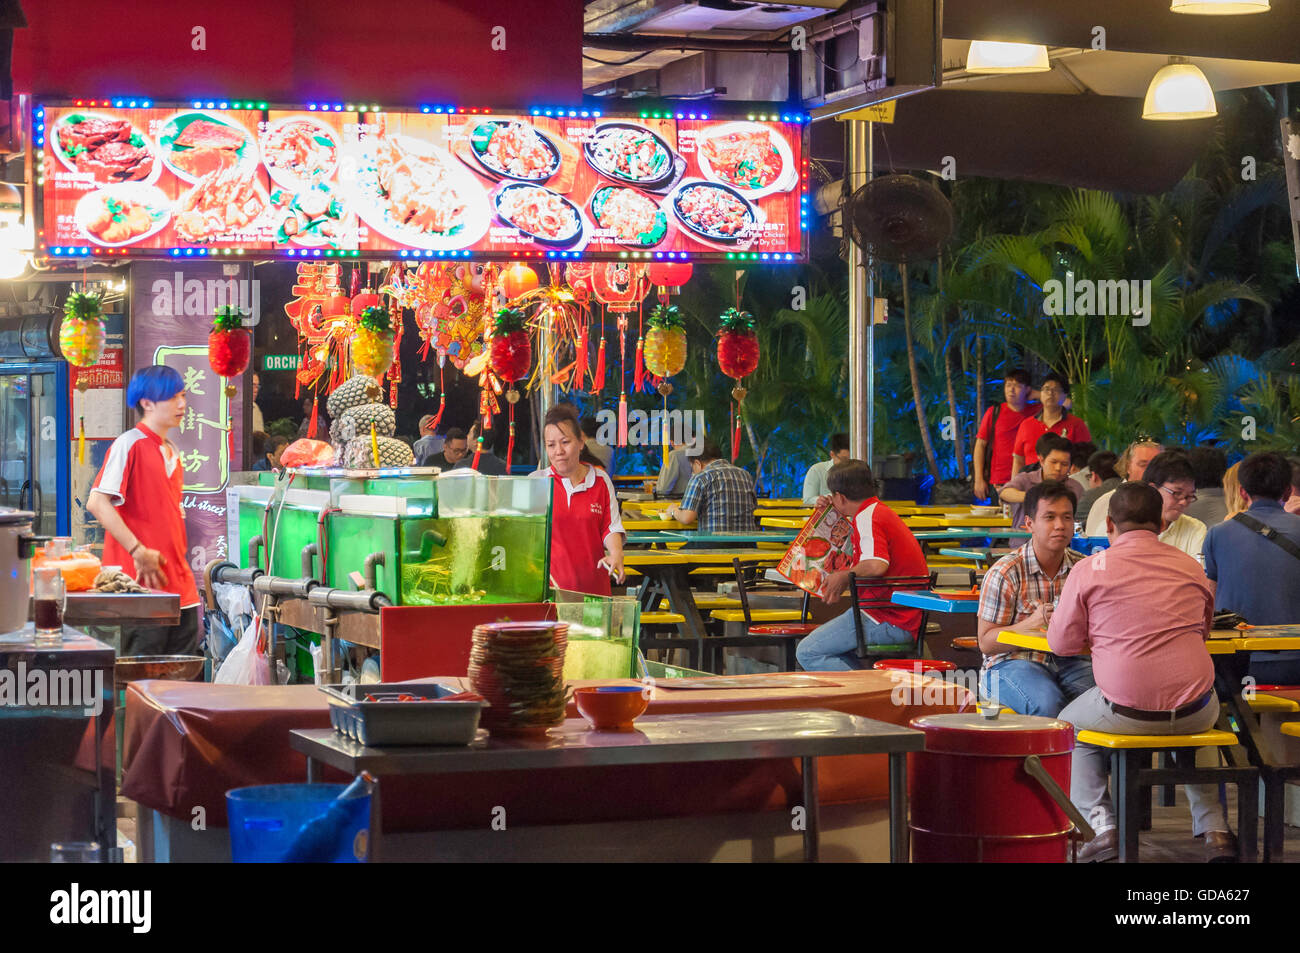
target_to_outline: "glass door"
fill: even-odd
[[[49,364],[0,364],[0,505],[33,511],[36,515],[34,530],[38,535],[67,535],[69,531],[69,512],[68,489],[70,448],[65,421],[67,417],[67,365]]]

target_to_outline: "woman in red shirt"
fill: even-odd
[[[1050,374],[1045,377],[1040,389],[1041,411],[1034,417],[1025,419],[1018,428],[1013,445],[1012,470],[1013,477],[1028,466],[1037,463],[1038,459],[1035,449],[1038,438],[1048,431],[1065,437],[1073,443],[1091,441],[1091,435],[1085,423],[1079,418],[1070,414],[1061,404],[1070,394],[1069,384],[1057,374]]]
[[[603,469],[585,463],[580,459],[585,445],[577,414],[569,404],[551,408],[545,416],[544,435],[550,467],[534,472],[533,477],[550,477],[553,489],[550,564],[551,583],[557,588],[605,596],[611,595],[611,577],[622,583],[625,577],[623,561],[623,528],[613,484]]]

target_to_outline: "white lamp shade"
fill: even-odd
[[[1175,13],[1205,15],[1236,15],[1268,12],[1270,8],[1270,0],[1171,0],[1170,10]]]
[[[1217,115],[1217,108],[1211,86],[1199,68],[1189,63],[1170,63],[1157,72],[1150,83],[1144,102],[1143,118],[1151,120],[1177,120],[1207,118]]]
[[[1023,73],[1049,71],[1051,67],[1047,49],[1045,45],[976,40],[972,42],[967,55],[966,70],[972,73]]]

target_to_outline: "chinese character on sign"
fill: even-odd
[[[183,385],[185,392],[203,396],[204,392],[199,385],[206,379],[206,371],[192,366],[184,368]]]
[[[200,454],[198,450],[193,450],[188,452],[182,452],[180,455],[181,462],[184,469],[187,473],[196,473],[203,465],[211,459],[209,455]]]

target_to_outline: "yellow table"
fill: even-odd
[[[670,531],[696,528],[697,523],[683,524],[673,520],[652,519],[654,520],[623,520],[624,529],[629,532]]]
[[[1267,642],[1267,648],[1281,650],[1300,646],[1300,638],[1246,639],[1237,638],[1232,630],[1213,630],[1205,644],[1210,655],[1225,655],[1244,650],[1256,650],[1261,647],[1256,643]],[[1016,647],[1047,652],[1051,651],[1046,635],[1003,630],[999,633],[998,642]],[[1245,646],[1245,642],[1253,643],[1249,647]]]
[[[801,499],[759,499],[756,506],[761,509],[776,508],[774,509],[795,508],[802,508],[806,506]]]
[[[985,528],[1008,527],[1012,525],[1010,518],[1005,516],[987,517],[965,516],[958,517],[930,515],[904,516],[903,521],[907,526],[915,528]]]
[[[624,552],[624,565],[630,567],[672,565],[684,565],[685,561],[680,552],[676,551],[652,550],[637,550]],[[679,611],[674,607],[674,611]]]
[[[754,510],[754,515],[758,518],[776,518],[795,519],[799,520],[801,525],[813,514],[813,508],[799,509],[760,509]]]
[[[759,522],[761,526],[772,528],[791,529],[802,529],[807,519],[803,519],[782,517],[760,517]]]

